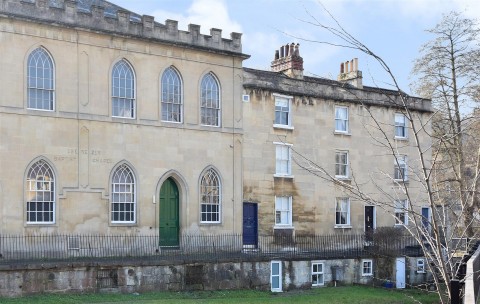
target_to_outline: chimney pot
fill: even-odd
[[[289,77],[299,79],[303,79],[303,59],[299,53],[299,44],[292,43],[290,44],[282,45],[279,50],[275,50],[275,57],[271,64],[272,71],[282,73]]]
[[[295,56],[299,56],[299,45],[298,42],[295,46],[294,56],[295,54]]]
[[[337,80],[340,82],[347,83],[353,86],[354,87],[361,89],[363,88],[362,79],[362,72],[358,70],[358,58],[353,58],[352,60],[344,62],[340,64],[340,73],[338,76]]]

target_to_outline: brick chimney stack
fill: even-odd
[[[358,58],[355,58],[350,61],[347,61],[343,63],[341,63],[340,68],[340,73],[338,76],[337,80],[341,82],[344,82],[350,84],[355,87],[361,89],[363,88],[362,79],[362,72],[358,70]]]
[[[272,61],[271,66],[272,71],[277,72],[281,72],[289,77],[300,79],[303,79],[303,59],[299,53],[299,44],[291,43],[283,46],[278,50],[276,50],[275,55],[274,61]]]

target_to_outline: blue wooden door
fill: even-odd
[[[421,211],[422,215],[422,223],[424,227],[427,231],[430,231],[430,209],[427,207],[423,207]]]
[[[243,205],[243,245],[252,245],[256,247],[258,242],[258,213],[257,204],[253,203],[244,202]]]

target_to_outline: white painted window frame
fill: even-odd
[[[408,159],[407,155],[396,155],[396,157],[394,157],[394,180],[395,182],[399,182],[408,181]],[[401,173],[403,169],[403,177],[402,179]]]
[[[336,150],[335,153],[335,178],[342,179],[349,179],[350,177],[350,166],[349,151],[343,150]],[[337,162],[337,156],[340,155],[345,155],[346,157],[346,163],[343,163]],[[337,174],[337,168],[340,167],[345,167],[345,174]]]
[[[402,113],[395,113],[394,124],[395,139],[408,139],[408,138],[407,117]],[[401,129],[403,131],[404,135],[398,135],[397,130],[397,129]],[[401,117],[403,118],[403,123],[399,122],[397,122],[397,118],[398,118]]]
[[[25,187],[27,192],[26,209],[26,224],[31,225],[49,225],[56,224],[56,184],[57,182],[55,173],[52,167],[49,163],[42,159],[40,159],[34,163],[29,167],[25,182]],[[30,204],[35,206],[36,209],[40,203],[46,203],[51,204],[52,210],[47,212],[52,216],[52,221],[38,220],[33,220],[35,221],[28,220],[31,213],[38,214],[38,209],[29,212]],[[28,199],[28,193],[32,194],[36,197],[38,196],[42,198],[42,200],[34,200]],[[50,199],[47,201],[43,200],[45,193],[49,193]],[[44,178],[46,175],[47,172],[50,179],[45,180]],[[35,178],[31,178],[34,173]]]
[[[292,124],[292,104],[293,96],[289,96],[277,94],[273,94],[274,98],[274,122],[273,127],[275,128],[293,130],[294,128]],[[287,123],[285,124],[277,123],[276,118],[277,109],[276,111],[277,103],[277,99],[282,99],[287,101],[288,105],[287,119]]]
[[[163,73],[160,82],[160,105],[161,115],[160,117],[163,122],[174,123],[180,124],[183,123],[184,109],[183,98],[184,100],[183,91],[183,84],[181,75],[177,69],[173,66],[169,66]],[[169,119],[175,113],[172,109],[179,106],[179,120]],[[173,101],[168,99],[164,100],[164,91],[169,95],[173,95]],[[171,93],[172,87],[174,87],[173,92],[178,85],[179,90],[179,94]],[[168,73],[174,75],[170,78]],[[167,117],[164,120],[164,114]],[[169,81],[173,79],[173,82]],[[178,84],[175,82],[178,81]]]
[[[123,224],[132,225],[136,224],[137,218],[137,179],[135,173],[131,167],[127,164],[123,163],[115,167],[113,171],[111,176],[110,187],[111,191],[110,204],[110,213],[109,215],[111,225]],[[119,182],[115,182],[115,178],[117,174],[121,175],[127,171],[131,175],[132,179],[132,183]],[[114,218],[116,213],[120,215],[122,212],[125,216],[128,213],[132,213],[134,219],[128,220],[115,220]],[[121,204],[127,204],[131,205],[133,210],[129,211],[116,211],[114,206],[120,205]],[[115,194],[118,194],[120,198],[122,194],[130,194],[132,201],[115,201]],[[117,189],[122,189],[123,187],[130,190],[126,191],[114,190]]]
[[[423,258],[418,258],[416,261],[416,272],[419,273],[426,273],[425,263],[425,259]]]
[[[202,173],[200,180],[200,223],[205,224],[217,224],[221,223],[222,215],[222,182],[219,173],[215,169],[210,167]],[[204,214],[208,219],[208,214],[214,214],[218,217],[218,221],[210,220],[203,220]],[[208,210],[208,206],[216,206],[218,210],[215,212],[211,212],[203,211],[203,206]],[[213,185],[207,182],[213,182]],[[210,194],[215,192],[215,195]],[[216,200],[219,203],[215,203]]]
[[[50,112],[54,112],[56,107],[56,68],[55,63],[52,56],[47,49],[43,47],[39,47],[31,51],[28,56],[27,63],[26,83],[27,93],[27,109],[30,110]],[[33,58],[39,51],[48,58],[48,62],[51,66],[51,73],[52,73],[50,81],[52,82],[52,88],[48,89],[43,87],[33,86],[30,85],[30,78],[35,78],[36,79],[35,83],[38,84],[38,78],[40,78],[37,74],[36,78],[35,76],[30,74],[30,69]],[[32,97],[30,94],[31,89],[37,92],[48,92],[52,94],[51,96],[52,98],[50,102],[51,104],[51,109],[46,109],[38,107],[30,107]],[[43,69],[45,66],[43,64]]]
[[[373,260],[371,259],[362,259],[361,263],[362,275],[364,277],[369,276],[373,276]],[[370,265],[366,267],[365,268],[365,264]],[[366,271],[366,269],[368,270],[370,271]]]
[[[112,117],[116,118],[129,119],[136,119],[137,109],[136,110],[137,105],[136,103],[137,91],[136,74],[134,69],[130,62],[124,58],[122,58],[115,63],[112,69],[111,74],[111,105]],[[116,94],[115,86],[116,72],[119,68],[120,69],[122,64],[126,66],[127,69],[131,72],[132,76],[132,97],[123,96],[120,94]],[[114,111],[115,103],[120,101],[120,99],[132,102],[131,103],[130,111],[131,111],[130,115],[115,115]],[[119,86],[119,90],[127,91],[127,87]],[[118,85],[121,85],[120,80]]]
[[[401,200],[396,200],[395,199],[394,204],[395,226],[403,226],[408,225],[408,209],[409,203],[407,199],[399,199]],[[399,220],[397,216],[397,213],[403,213],[404,215],[404,221],[403,223],[399,222]],[[404,207],[399,207],[400,205],[401,203],[403,206]]]
[[[291,144],[279,142],[272,142],[275,146],[275,172],[274,176],[276,177],[280,177],[293,178],[292,171],[292,149],[293,145]],[[279,158],[279,147],[284,148],[286,147],[288,150],[288,159],[283,159]],[[281,171],[277,163],[279,161],[287,162],[287,171],[286,173],[282,172],[278,172]]]
[[[282,261],[274,260],[275,261],[271,261],[270,268],[271,269],[270,274],[270,281],[271,291],[274,292],[281,292],[283,291],[282,284],[283,286],[282,279],[283,275],[282,274]],[[273,266],[274,264],[278,264],[278,268],[279,272],[278,274],[273,274]],[[274,277],[278,277],[278,285],[280,285],[276,288],[275,289],[273,285]]]
[[[221,85],[219,80],[213,72],[209,72],[204,75],[201,80],[200,85],[200,94],[199,98],[200,102],[200,114],[199,112],[200,124],[203,126],[213,127],[217,127],[217,128],[221,127],[222,115],[222,102]],[[215,99],[216,105],[208,105],[209,101],[208,99],[204,100],[203,98],[203,94],[205,91],[209,92],[209,85],[207,77],[212,77],[212,83],[215,84],[215,87],[217,95],[215,96],[216,100]],[[209,111],[207,110],[215,111],[216,115],[216,122],[212,124],[213,123],[204,123],[203,120],[210,117],[206,113],[202,113],[202,110]]]
[[[324,262],[322,261],[312,261],[311,264],[311,276],[312,286],[324,286]],[[313,279],[315,275],[317,279],[317,284],[316,282],[315,284]],[[317,265],[317,271],[314,271],[314,265]],[[321,271],[318,271],[318,265],[321,265]],[[321,283],[320,280],[318,279],[320,275],[321,276]]]
[[[348,197],[338,197],[336,198],[335,199],[335,228],[351,228],[351,221],[350,216],[351,218],[350,209],[351,209],[350,198]],[[345,201],[347,202],[347,209],[346,211],[342,209],[341,208],[341,213],[347,213],[347,217],[346,218],[347,222],[345,223],[337,223],[337,205],[341,202],[342,202]]]
[[[292,220],[293,206],[293,201],[292,196],[275,196],[275,211],[274,215],[275,223],[275,227],[273,228],[292,228],[293,226]],[[278,212],[282,213],[287,212],[287,219],[288,223],[277,223],[277,212]],[[283,209],[277,208],[277,204],[281,204],[280,200],[282,200],[286,198],[287,199],[288,207],[287,209]],[[280,216],[282,219],[281,215]]]
[[[335,133],[348,134],[349,132],[349,108],[346,106],[335,106],[334,111],[335,123],[334,130]],[[345,110],[346,114],[346,119],[340,118],[342,117],[337,117],[337,109],[341,110],[339,109]],[[345,122],[345,130],[339,129],[337,129],[337,121],[341,121]]]

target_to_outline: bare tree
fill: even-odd
[[[434,150],[439,156],[434,168],[435,186],[437,191],[436,199],[444,206],[453,205],[451,214],[462,219],[466,235],[470,237],[474,236],[474,213],[479,204],[477,192],[478,184],[478,168],[472,172],[470,157],[477,158],[478,145],[474,151],[465,149],[465,144],[470,143],[469,149],[473,149],[471,138],[467,138],[471,126],[478,127],[478,124],[472,124],[473,117],[468,114],[468,107],[472,107],[477,103],[480,90],[480,48],[479,44],[480,30],[474,21],[463,17],[460,13],[452,12],[443,16],[443,20],[435,27],[427,31],[434,35],[434,39],[423,45],[420,51],[421,55],[416,61],[413,71],[419,78],[415,85],[416,92],[424,97],[431,98],[438,112],[432,125],[436,145]],[[453,231],[449,233],[463,233],[460,231]]]
[[[357,50],[375,59],[388,74],[397,92],[387,97],[392,105],[400,109],[408,120],[417,156],[415,168],[411,168],[415,174],[414,178],[423,188],[425,204],[432,210],[432,216],[425,225],[425,219],[413,203],[407,206],[410,225],[406,226],[408,233],[414,236],[425,255],[442,303],[448,303],[452,296],[452,292],[449,283],[451,279],[456,277],[458,270],[458,253],[465,248],[460,248],[457,243],[451,241],[453,237],[473,236],[473,207],[476,203],[477,183],[479,174],[478,155],[475,167],[470,168],[473,178],[467,182],[465,177],[468,168],[463,149],[465,124],[462,114],[462,108],[466,102],[473,102],[472,96],[479,96],[478,75],[480,61],[477,48],[473,45],[478,33],[474,22],[454,13],[446,16],[432,32],[441,36],[427,44],[421,51],[428,50],[422,58],[418,60],[415,69],[422,76],[419,82],[421,91],[432,93],[426,97],[432,98],[436,106],[432,116],[421,116],[415,109],[415,102],[419,101],[405,93],[400,87],[388,64],[376,53],[353,36],[323,7],[324,11],[329,15],[334,25],[328,26],[314,16],[307,10],[308,20],[301,20],[333,35],[340,43],[310,40],[295,36],[297,39],[308,42],[332,45]],[[378,188],[385,196],[384,200],[374,197],[362,190],[362,185],[356,182],[355,177],[350,184],[337,179],[320,163],[315,163],[299,149],[295,153],[294,162],[316,176],[334,182],[357,199],[379,206],[398,220],[398,215],[393,212],[392,195]],[[392,139],[383,121],[366,105],[364,105],[372,123],[366,131],[371,133],[378,146],[387,150],[395,159],[397,165],[401,166],[396,143]],[[449,192],[449,204],[444,204],[439,200],[446,194],[439,189],[439,180],[442,175],[439,169],[452,171],[451,181],[455,183],[456,190]],[[402,181],[395,184],[410,201],[414,202],[404,176]],[[451,220],[452,208],[459,201],[461,216]],[[457,227],[456,234],[446,234],[445,227]],[[432,139],[432,143],[425,144],[425,135]],[[386,172],[384,178],[393,178]],[[438,107],[439,102],[443,102],[444,107]],[[432,135],[431,126],[436,130]],[[358,103],[363,103],[362,99],[358,98]],[[350,92],[355,96],[355,90]]]

